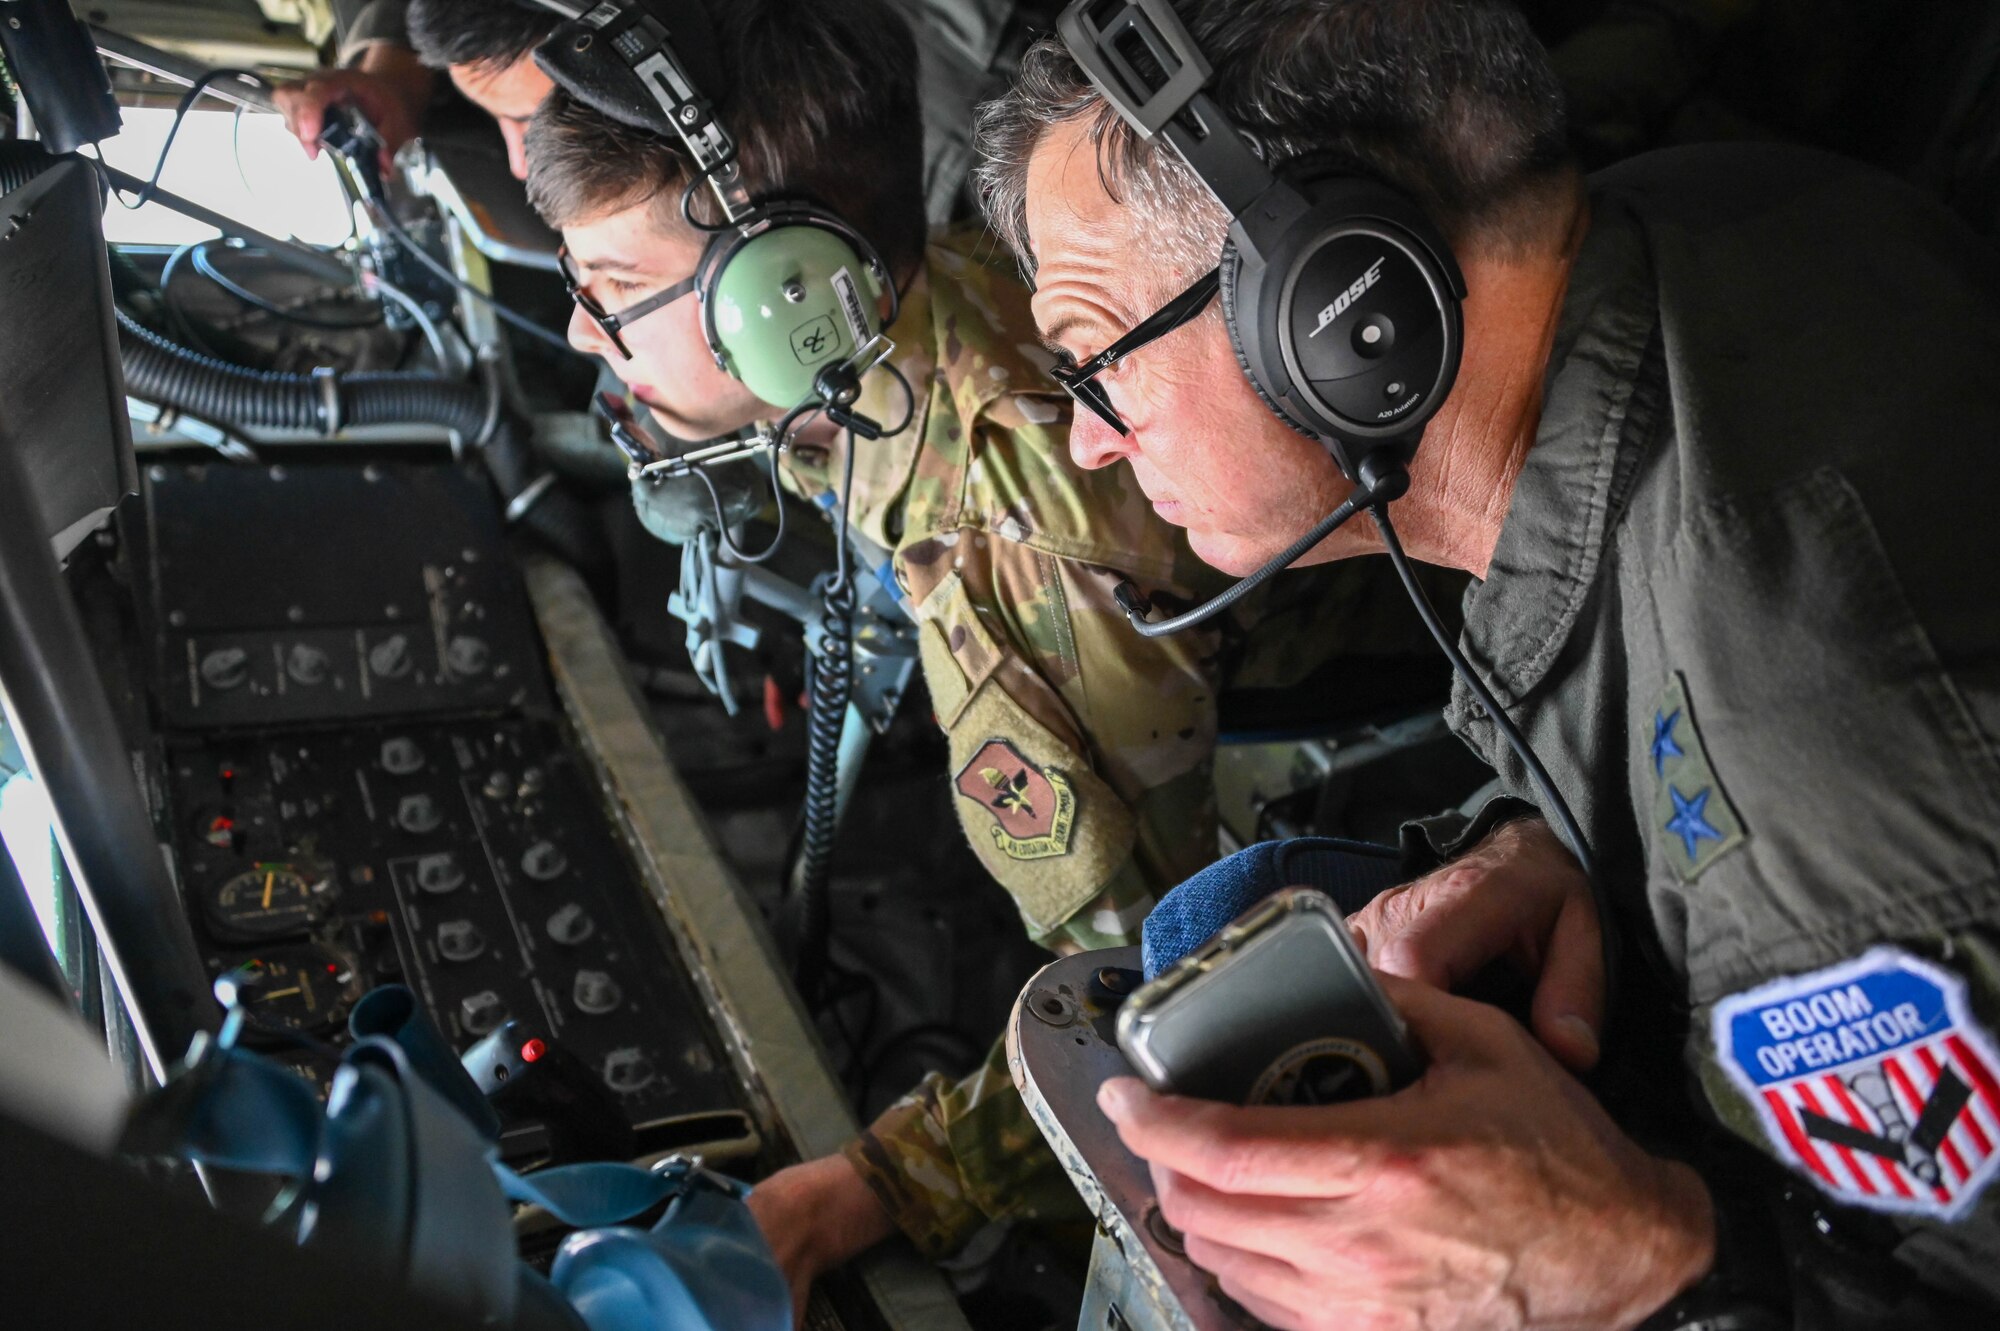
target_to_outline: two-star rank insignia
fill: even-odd
[[[1876,1209],[1956,1219],[2000,1169],[2000,1065],[1987,1035],[1971,1019],[1961,978],[1893,947],[1877,947],[1855,960],[1725,998],[1714,1009],[1712,1029],[1719,1062],[1754,1107],[1775,1152],[1836,1199]]]
[[[1690,882],[1713,862],[1748,839],[1748,831],[1720,785],[1694,721],[1684,680],[1677,672],[1671,676],[1650,719],[1650,740],[1646,763],[1654,782],[1653,821],[1656,839],[1679,878]]]
[[[985,807],[995,821],[989,830],[997,849],[1012,859],[1031,860],[1063,855],[1069,850],[1076,815],[1076,798],[1068,780],[1059,772],[1030,762],[1008,741],[996,738],[983,745],[958,772],[954,784],[959,794]]]

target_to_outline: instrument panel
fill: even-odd
[[[356,1001],[379,984],[406,984],[453,1047],[462,1052],[510,1022],[525,1037],[554,1043],[633,1128],[639,1153],[757,1138],[718,1036],[554,711],[531,616],[490,497],[476,471],[453,465],[368,462],[260,468],[161,464],[146,469],[140,660],[158,736],[156,789],[189,920],[211,975],[242,974],[248,1037],[324,1087]],[[519,1113],[501,1147],[510,1158],[534,1158],[557,1133]]]

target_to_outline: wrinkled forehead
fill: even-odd
[[[1035,147],[1026,174],[1025,217],[1038,293],[1081,281],[1120,298],[1148,287],[1146,225],[1134,211],[1107,189],[1086,124],[1078,120],[1050,127]]]

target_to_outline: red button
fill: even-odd
[[[523,1061],[530,1063],[538,1061],[548,1051],[545,1043],[539,1039],[530,1039],[520,1048],[520,1055]]]

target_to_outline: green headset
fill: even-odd
[[[766,402],[786,409],[853,395],[855,375],[884,350],[879,299],[889,295],[893,323],[897,299],[892,279],[874,245],[837,214],[811,200],[781,196],[752,199],[742,179],[735,142],[716,117],[713,104],[687,71],[722,68],[714,23],[701,0],[608,0],[591,6],[567,0],[537,0],[567,18],[535,51],[536,63],[565,91],[621,123],[679,139],[695,169],[681,198],[682,217],[709,237],[692,279],[705,339],[717,365]],[[695,218],[691,200],[705,182],[721,207],[720,225]]]

